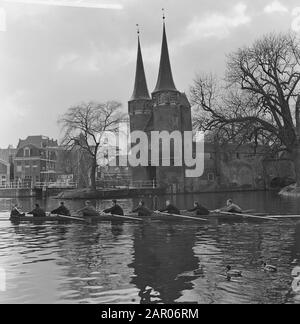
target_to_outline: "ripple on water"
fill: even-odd
[[[258,223],[244,221],[239,223],[223,224],[214,223],[202,225],[190,223],[169,223],[157,222],[142,224],[119,224],[117,228],[108,222],[93,226],[82,224],[72,224],[66,225],[48,224],[36,226],[32,224],[14,226],[5,222],[0,222],[0,267],[5,267],[7,274],[7,293],[0,295],[0,302],[17,303],[43,302],[58,303],[137,303],[142,302],[165,303],[175,302],[222,303],[300,303],[300,297],[290,292],[292,279],[291,271],[300,258],[300,225],[294,222]],[[225,267],[229,264],[243,272],[243,278],[233,278],[230,282],[225,277]],[[265,260],[278,266],[278,273],[272,274],[261,271],[261,260]],[[193,272],[203,266],[203,275],[195,276]]]

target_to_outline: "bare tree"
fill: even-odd
[[[234,53],[229,55],[226,76],[226,84],[220,87],[213,77],[198,77],[191,89],[191,94],[193,103],[208,113],[210,117],[202,123],[206,129],[230,130],[232,136],[239,136],[243,140],[260,140],[269,145],[288,151],[294,163],[297,185],[300,186],[300,101],[299,92],[300,70],[300,43],[293,33],[273,34],[267,35],[256,41],[252,46],[243,48]]]
[[[105,103],[96,103],[92,102],[83,104],[69,108],[67,112],[62,116],[59,122],[61,124],[63,133],[62,144],[71,150],[78,146],[87,156],[86,160],[90,160],[90,181],[92,190],[96,190],[96,173],[98,165],[97,160],[98,153],[102,143],[104,132],[117,132],[120,124],[124,118],[125,114],[121,110],[121,103],[114,101],[110,101]]]

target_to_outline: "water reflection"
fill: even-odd
[[[134,233],[134,262],[128,266],[134,269],[135,276],[132,281],[140,291],[139,295],[142,303],[162,302],[167,303],[172,303],[181,296],[181,292],[186,289],[192,289],[192,283],[184,277],[178,276],[182,273],[198,269],[198,259],[194,256],[193,249],[195,242],[195,234],[197,229],[192,227],[184,227],[177,228],[176,225],[154,224],[148,223],[141,227],[136,229]]]

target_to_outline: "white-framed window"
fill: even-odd
[[[30,148],[24,148],[24,157],[30,157]]]

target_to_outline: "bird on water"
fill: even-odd
[[[268,272],[273,272],[273,273],[277,272],[277,267],[270,264],[268,264],[265,262],[264,261],[262,265],[263,271]]]
[[[226,274],[227,278],[238,277],[242,277],[242,271],[234,269],[231,269],[233,268],[229,265],[227,265],[226,268]]]

